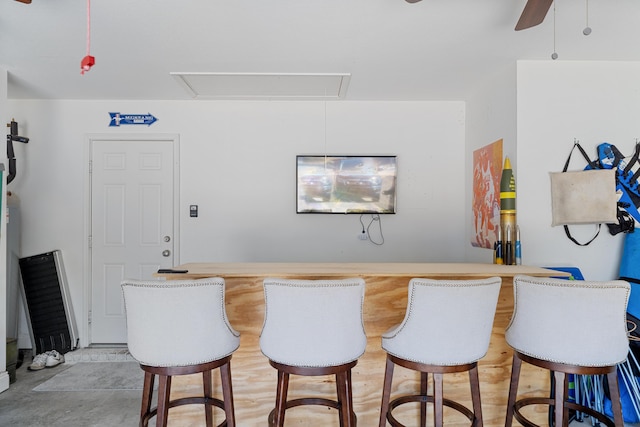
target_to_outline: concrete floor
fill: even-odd
[[[47,392],[33,391],[33,388],[66,369],[71,367],[73,360],[55,367],[30,372],[27,368],[31,362],[31,356],[27,354],[22,365],[16,372],[16,380],[6,392],[0,393],[0,426],[25,427],[114,427],[137,426],[140,407],[141,391],[125,391],[59,392]],[[79,356],[86,359],[88,357],[86,353]],[[74,359],[69,354],[68,358]]]

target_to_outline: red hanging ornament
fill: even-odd
[[[95,63],[95,57],[90,55],[90,18],[91,20],[90,11],[90,0],[87,0],[87,53],[85,57],[81,61],[81,74],[84,75],[84,73],[90,70]]]

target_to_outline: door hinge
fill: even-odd
[[[88,315],[88,323],[91,324],[92,322],[92,312],[93,311],[89,310]]]
[[[91,234],[88,238],[88,245],[89,249],[92,249],[92,238]]]
[[[92,160],[89,160],[89,174],[92,174],[92,167],[93,163]]]

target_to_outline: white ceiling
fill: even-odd
[[[91,4],[91,37],[90,52],[96,59],[96,65],[84,75],[80,75],[80,62],[87,52],[87,0],[34,0],[29,6],[12,0],[0,0],[0,63],[9,73],[8,98],[97,99],[192,99],[192,95],[169,73],[176,72],[207,73],[347,73],[351,75],[345,100],[462,100],[490,74],[511,67],[517,59],[549,60],[554,50],[554,22],[553,7],[542,25],[516,33],[513,29],[527,0],[424,0],[413,5],[401,0],[93,0]],[[557,61],[578,60],[640,60],[640,0],[588,0],[588,20],[593,32],[588,37],[582,34],[586,21],[587,0],[556,0],[555,20]]]

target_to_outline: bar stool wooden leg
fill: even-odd
[[[352,418],[351,416],[353,408],[349,392],[348,376],[346,372],[340,372],[335,375],[336,379],[338,399],[338,407],[340,422],[340,427],[351,427],[352,423]]]
[[[570,365],[538,359],[514,351],[511,381],[507,410],[507,417],[505,421],[505,427],[511,427],[513,417],[521,424],[518,425],[532,426],[536,425],[523,414],[522,409],[530,405],[549,405],[549,424],[564,427],[568,426],[570,410],[575,410],[591,417],[600,424],[610,427],[624,427],[617,378],[617,371],[616,366],[586,366]],[[569,389],[568,378],[569,373],[580,375],[607,375],[614,417],[613,421],[606,415],[591,407],[582,405],[578,402],[568,400],[568,393]],[[553,397],[524,397],[518,400],[517,395],[520,370],[524,361],[540,368],[549,370],[552,374],[552,391]]]
[[[433,373],[434,393],[434,426],[443,426],[443,373]]]
[[[385,373],[385,379],[379,424],[379,427],[384,427],[389,423],[395,427],[404,426],[392,415],[395,409],[407,403],[418,403],[420,411],[420,426],[425,427],[426,423],[428,402],[433,404],[433,426],[440,427],[444,426],[444,410],[445,406],[467,417],[473,427],[482,427],[482,418],[479,391],[479,382],[476,362],[460,365],[445,366],[441,365],[429,365],[407,360],[388,354],[388,363]],[[473,405],[473,411],[461,403],[445,398],[443,389],[444,375],[459,372],[469,372],[470,386]],[[396,363],[405,368],[420,372],[420,391],[410,395],[399,396],[392,400],[390,398],[393,368]],[[432,393],[428,395],[428,379],[430,374],[433,379],[433,388]]]
[[[150,412],[151,408],[153,391],[155,376],[154,374],[145,371],[145,372],[142,401],[141,406],[139,427],[147,427],[149,418],[148,416]]]
[[[334,378],[337,398],[336,398],[338,414],[339,422],[339,427],[345,427],[345,422],[343,418],[343,402],[345,394],[344,391],[344,386],[341,380],[341,376],[336,373]]]
[[[211,400],[213,397],[211,371],[204,371],[202,374],[203,380],[204,402],[206,425],[208,427],[213,427],[213,406]]]
[[[619,390],[617,371],[607,373],[607,378],[609,386],[611,400],[612,406],[612,411],[614,415],[614,423],[616,427],[622,427],[624,424],[622,413],[621,402]]]
[[[562,426],[564,427],[563,420],[567,420],[568,413],[568,409],[564,405],[566,388],[565,379],[565,373],[557,371],[554,371],[555,384],[554,409],[555,409],[554,416],[554,422],[556,426]]]
[[[289,375],[290,374],[282,371],[278,371],[277,387],[276,398],[276,405],[274,415],[274,420],[273,425],[276,427],[283,427],[285,415],[287,397],[288,391]]]
[[[355,427],[357,420],[353,405],[353,400],[351,370],[358,360],[343,365],[323,367],[301,367],[279,364],[275,362],[270,362],[278,371],[278,380],[276,394],[276,407],[269,413],[268,420],[269,427],[283,427],[285,411],[291,408],[307,405],[319,405],[337,409],[341,427]],[[287,396],[289,380],[291,374],[303,376],[318,376],[331,375],[335,377],[335,388],[337,397],[333,399],[318,397],[310,397],[296,398],[289,400]]]
[[[171,377],[166,375],[159,375],[158,403],[157,407],[156,424],[157,427],[166,427],[168,415],[170,394],[171,381]]]
[[[426,427],[427,419],[427,399],[422,399],[420,406],[421,406],[420,411],[420,427]],[[428,392],[428,373],[421,373],[420,392],[422,396],[427,396]]]
[[[381,405],[381,409],[379,421],[379,427],[386,427],[387,415],[389,409],[390,397],[392,384],[393,374],[395,365],[387,355],[386,365],[384,378],[383,393]]]
[[[356,425],[356,418],[353,405],[353,397],[352,384],[351,369],[336,374],[336,381],[338,401],[340,422],[340,427],[351,427]]]
[[[214,427],[215,419],[214,415],[215,408],[223,409],[225,416],[224,421],[215,427],[235,427],[234,408],[231,381],[230,363],[231,355],[225,358],[199,365],[168,367],[141,366],[145,373],[144,388],[142,401],[140,426],[147,427],[150,418],[156,415],[156,426],[166,426],[169,413],[169,409],[184,405],[204,404],[206,427]],[[179,375],[197,374],[202,374],[203,392],[196,396],[184,397],[171,400],[171,385],[173,376]],[[222,387],[223,400],[216,398],[213,391],[213,370],[220,368]],[[153,393],[153,385],[156,374],[159,378],[157,404],[156,408],[151,408],[151,401]]]
[[[351,369],[347,373],[347,386],[349,406],[350,421],[349,426],[352,427],[357,427],[357,420],[353,404],[353,395],[352,386]]]
[[[507,410],[505,422],[505,427],[512,427],[513,420],[514,414],[514,407],[516,400],[519,380],[522,362],[516,355],[514,355],[512,363],[511,377],[509,393],[507,406]]]
[[[353,404],[353,395],[352,376],[352,372],[350,368],[346,373],[347,383],[347,395],[349,399],[349,412],[351,416],[351,426],[355,427],[357,423],[356,416]]]
[[[230,362],[225,364],[220,367],[221,382],[223,395],[225,416],[227,424],[227,427],[236,427],[235,419],[235,415],[233,397],[231,374]]]
[[[483,422],[481,402],[479,380],[478,370],[477,365],[469,371],[469,379],[471,387],[471,394],[472,400],[473,410],[475,417],[475,423],[474,425],[479,427],[483,426]]]

